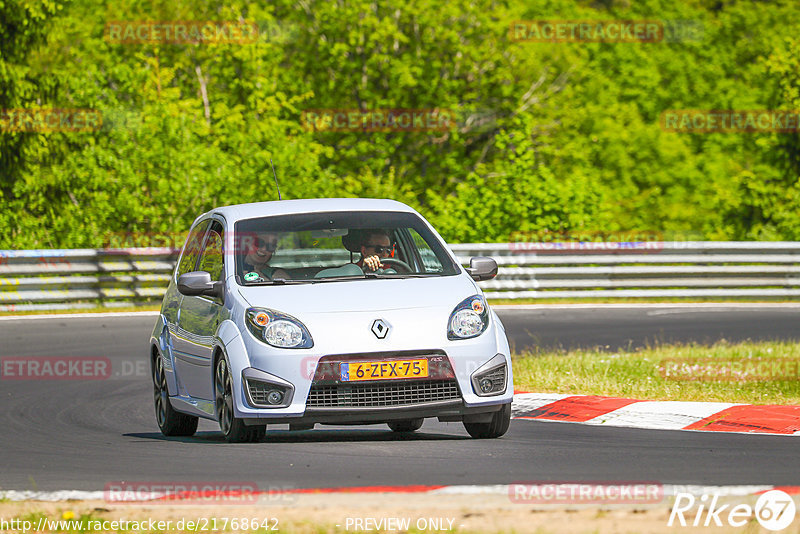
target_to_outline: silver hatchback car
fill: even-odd
[[[316,424],[387,424],[395,433],[419,430],[425,418],[463,422],[468,433],[475,438],[497,438],[509,429],[513,385],[509,346],[502,323],[488,305],[476,281],[492,279],[498,268],[493,258],[473,257],[465,270],[431,225],[416,210],[395,201],[366,199],[318,199],[266,202],[222,207],[201,215],[194,221],[163,300],[161,312],[149,341],[157,423],[165,436],[192,436],[201,417],[217,421],[228,442],[260,441],[268,424],[288,424],[289,430],[309,430]]]

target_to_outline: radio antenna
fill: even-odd
[[[277,190],[278,194],[279,200],[282,200],[279,186],[278,181],[273,162],[272,163],[272,158],[270,158],[270,161],[273,172]]]

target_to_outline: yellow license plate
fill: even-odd
[[[375,380],[398,379],[424,378],[428,377],[428,363],[427,359],[418,359],[416,360],[396,360],[373,362],[350,362],[341,364],[341,381]]]

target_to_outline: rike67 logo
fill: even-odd
[[[708,495],[703,495],[698,499],[691,493],[677,493],[668,521],[667,526],[687,526],[687,516],[690,521],[692,517],[692,510],[696,507],[693,520],[690,526],[696,527],[701,526],[706,527],[714,525],[720,527],[724,526],[724,522],[733,527],[742,527],[749,523],[753,516],[763,528],[772,531],[779,531],[785,529],[793,522],[796,512],[796,506],[790,495],[780,490],[771,490],[760,495],[754,507],[747,504],[739,504],[735,505],[719,503],[719,495],[715,494],[710,500]]]

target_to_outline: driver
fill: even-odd
[[[378,229],[364,231],[363,240],[360,248],[361,258],[356,264],[365,272],[374,272],[381,268],[386,268],[387,266],[381,263],[381,260],[393,256],[393,248],[388,231]]]

